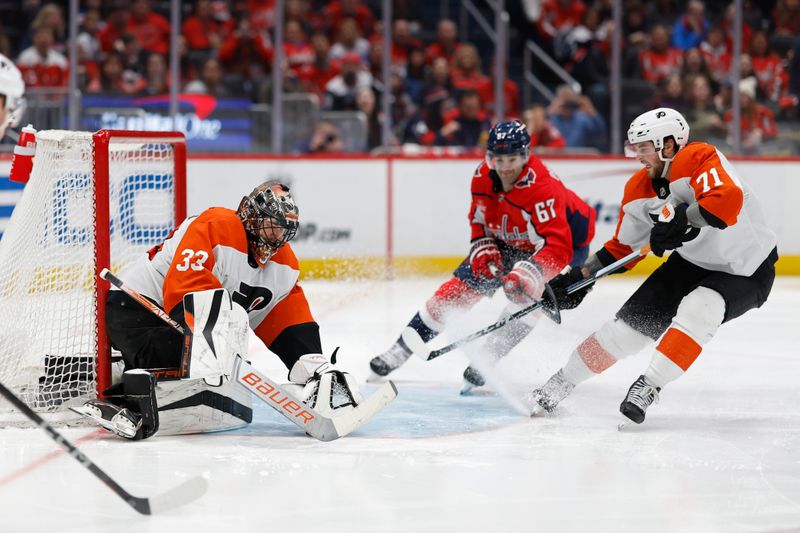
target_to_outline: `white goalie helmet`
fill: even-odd
[[[687,144],[690,130],[688,123],[681,113],[673,109],[662,107],[644,113],[635,118],[632,122],[627,133],[626,154],[635,157],[636,151],[629,151],[629,148],[647,141],[652,141],[656,151],[662,160],[667,160],[661,155],[665,137],[673,137],[679,149]]]
[[[7,126],[16,126],[21,118],[24,110],[24,102],[23,98],[25,87],[20,71],[12,61],[4,55],[0,54],[0,95],[5,95],[5,103],[4,107],[8,114],[5,119],[0,124],[0,140],[4,134]]]

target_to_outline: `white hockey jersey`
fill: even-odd
[[[124,272],[122,279],[132,288],[155,301],[168,311],[172,310],[187,293],[222,287],[228,290],[233,300],[247,309],[250,326],[267,347],[286,327],[314,321],[302,289],[297,283],[300,272],[298,262],[289,244],[284,245],[262,269],[248,264],[248,244],[244,227],[235,211],[219,207],[208,209],[198,216],[187,219],[163,242],[142,256]]]
[[[619,220],[615,234],[603,247],[617,259],[648,243],[651,229],[655,224],[654,220],[667,201],[674,205],[698,203],[704,218],[712,225],[701,228],[696,237],[675,250],[686,260],[703,268],[743,276],[751,276],[776,245],[776,235],[768,226],[759,201],[723,154],[708,143],[689,143],[677,153],[668,170],[668,184],[650,178],[644,168],[630,178],[626,185]]]

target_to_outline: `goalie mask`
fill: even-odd
[[[5,135],[5,131],[8,126],[16,126],[21,118],[24,111],[24,101],[23,97],[25,86],[20,71],[12,61],[4,55],[0,54],[0,93],[4,98],[4,104],[0,113],[0,140]]]
[[[275,181],[270,181],[258,186],[247,196],[243,198],[238,208],[237,213],[245,228],[250,252],[259,268],[263,268],[271,257],[284,245],[295,236],[298,228],[299,212],[296,206],[287,186]]]

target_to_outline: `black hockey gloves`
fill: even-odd
[[[663,209],[654,226],[651,230],[650,237],[651,250],[656,256],[661,257],[665,251],[679,248],[685,242],[694,238],[699,230],[689,225],[687,218],[686,212],[688,205],[684,203],[673,208],[670,204],[666,204]]]
[[[553,278],[548,283],[552,290],[559,308],[562,310],[574,309],[582,302],[585,297],[593,288],[593,283],[576,291],[571,294],[567,294],[567,288],[572,285],[584,279],[583,275],[580,268],[572,268],[565,273],[560,274]]]

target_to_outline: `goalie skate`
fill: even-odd
[[[138,415],[127,408],[120,407],[109,402],[97,399],[92,399],[80,406],[71,406],[70,410],[92,420],[107,430],[121,437],[129,439],[134,439],[142,425],[142,418]]]

